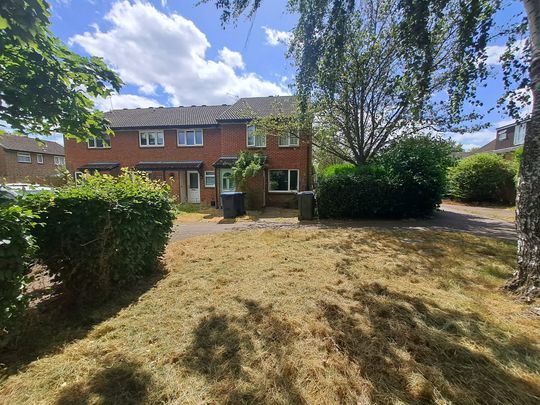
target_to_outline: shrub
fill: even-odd
[[[373,164],[360,167],[341,165],[327,172],[320,178],[317,196],[320,217],[340,217],[351,218],[374,217],[414,217],[429,215],[440,202],[446,187],[446,170],[452,162],[450,155],[453,146],[446,141],[427,136],[405,138],[395,142],[383,151]]]
[[[354,174],[358,171],[358,167],[354,165],[349,163],[344,163],[346,164],[337,164],[331,165],[325,168],[320,174],[321,177],[329,177],[333,176],[337,174]]]
[[[508,161],[497,155],[493,154],[484,153],[470,156],[459,161],[455,166],[450,169],[448,174],[449,182],[449,194],[452,198],[469,202],[486,202],[513,203],[515,200],[515,178],[517,171],[517,166],[515,162]]]
[[[446,191],[447,185],[447,169],[455,162],[451,155],[455,145],[451,142],[436,137],[426,136],[403,138],[393,143],[383,151],[378,159],[387,172],[392,191],[393,208],[397,216],[423,216],[432,213],[440,203]]]
[[[329,176],[324,176],[320,178],[317,190],[317,202],[319,217],[324,218],[354,218],[383,216],[391,216],[391,208],[388,204],[389,183],[386,172],[382,168],[375,166],[366,166],[353,171],[346,171]]]
[[[29,231],[34,224],[34,215],[29,211],[17,205],[0,205],[0,336],[11,321],[24,308],[27,301],[24,291],[27,280],[32,247]]]
[[[66,293],[81,302],[107,296],[112,287],[127,284],[155,268],[167,242],[174,218],[172,201],[167,184],[149,180],[146,175],[124,171],[119,177],[105,175],[84,175],[79,185],[60,188],[54,193],[42,193],[28,198],[27,203],[40,212],[44,226],[34,228],[38,249],[38,257],[48,268],[54,278],[60,280]]]

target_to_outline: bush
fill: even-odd
[[[167,184],[151,181],[145,175],[125,171],[118,178],[107,175],[84,175],[79,185],[60,188],[54,193],[43,193],[28,197],[27,203],[42,214],[43,226],[34,228],[38,249],[37,256],[48,268],[54,278],[60,280],[66,293],[80,302],[106,297],[113,287],[127,284],[155,268],[167,242],[174,218],[173,205]]]
[[[459,161],[455,166],[450,169],[448,174],[449,182],[449,194],[452,198],[468,202],[481,202],[514,203],[516,194],[515,179],[517,172],[517,163],[508,161],[497,155],[493,154],[484,153],[470,156]]]
[[[452,162],[450,155],[452,146],[446,141],[426,136],[419,136],[396,141],[383,151],[373,164],[360,167],[341,165],[324,173],[319,182],[317,193],[319,216],[324,217],[358,218],[373,217],[416,217],[431,214],[440,202],[446,187],[446,170]]]
[[[29,230],[34,224],[35,217],[31,212],[16,205],[0,205],[0,336],[8,325],[24,308],[27,301],[24,290],[27,281],[32,245]]]
[[[382,152],[379,158],[380,163],[386,170],[392,190],[392,204],[396,215],[408,217],[424,216],[433,212],[439,205],[446,191],[447,185],[447,170],[455,161],[450,156],[455,146],[450,142],[435,137],[425,136],[416,136],[418,137],[403,138],[392,144]]]
[[[358,167],[354,165],[349,163],[344,163],[346,164],[337,164],[331,165],[325,168],[320,174],[321,177],[330,177],[339,174],[353,174],[357,173],[358,169]]]

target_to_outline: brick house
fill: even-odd
[[[116,135],[107,142],[96,140],[80,143],[70,139],[65,140],[67,167],[73,174],[87,170],[117,174],[122,166],[149,172],[151,177],[169,182],[176,198],[180,201],[220,206],[220,192],[236,190],[231,176],[232,168],[240,151],[248,150],[264,154],[266,163],[264,170],[249,182],[248,199],[252,207],[275,206],[295,206],[297,192],[310,189],[312,151],[308,136],[280,136],[276,134],[256,135],[250,121],[256,117],[295,112],[296,108],[296,98],[288,97],[266,97],[242,98],[232,105],[145,108],[114,110],[106,114]]]
[[[64,149],[60,144],[50,141],[40,141],[24,136],[5,134],[0,136],[0,180],[9,183],[18,182],[49,183],[53,182],[57,176],[57,171],[58,167],[65,166],[65,158]]]
[[[498,154],[502,155],[505,157],[511,156],[511,153],[523,145],[525,137],[526,130],[529,120],[525,120],[523,121],[518,121],[513,123],[496,129],[496,137],[492,152]]]

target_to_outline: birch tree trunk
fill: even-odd
[[[533,107],[531,120],[527,126],[518,187],[517,210],[518,260],[517,270],[512,280],[508,283],[507,288],[518,293],[528,299],[540,298],[540,0],[523,0],[528,17],[532,55],[530,75],[533,99]]]

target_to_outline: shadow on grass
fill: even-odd
[[[212,312],[200,321],[193,333],[193,339],[183,358],[183,366],[204,376],[210,385],[212,394],[219,404],[270,404],[279,403],[302,404],[306,403],[296,386],[296,377],[291,367],[287,367],[286,349],[295,335],[290,326],[273,315],[271,307],[264,307],[255,301],[238,299],[244,306],[247,312],[244,316],[234,316]],[[274,388],[273,398],[269,398],[265,388],[253,381],[245,370],[249,365],[249,359],[257,344],[275,366],[265,371],[265,386]]]
[[[337,349],[360,367],[363,377],[373,382],[375,403],[385,403],[399,401],[406,403],[434,403],[440,396],[454,403],[501,404],[539,404],[540,387],[507,372],[506,367],[513,365],[533,373],[540,372],[540,366],[537,362],[540,353],[529,339],[522,337],[519,342],[509,342],[499,328],[476,315],[442,308],[432,301],[390,291],[374,282],[360,287],[351,294],[344,292],[343,296],[355,303],[348,308],[327,302],[320,302],[320,308],[331,329]]]
[[[117,360],[111,365],[106,365],[96,374],[86,381],[69,386],[63,389],[56,401],[56,405],[88,405],[97,403],[111,405],[134,405],[147,403],[147,394],[153,382],[152,376],[148,372],[140,370],[140,365],[136,363],[122,359],[123,360]]]
[[[112,294],[108,300],[97,303],[91,307],[74,308],[66,308],[61,296],[52,296],[51,299],[39,302],[36,306],[30,308],[15,327],[7,345],[0,349],[0,364],[4,367],[0,372],[0,377],[6,377],[16,372],[38,358],[56,351],[67,343],[79,339],[84,338],[93,326],[115,315],[122,309],[134,302],[143,294],[154,286],[165,274],[165,269],[161,268],[155,272],[138,281],[134,285]]]

